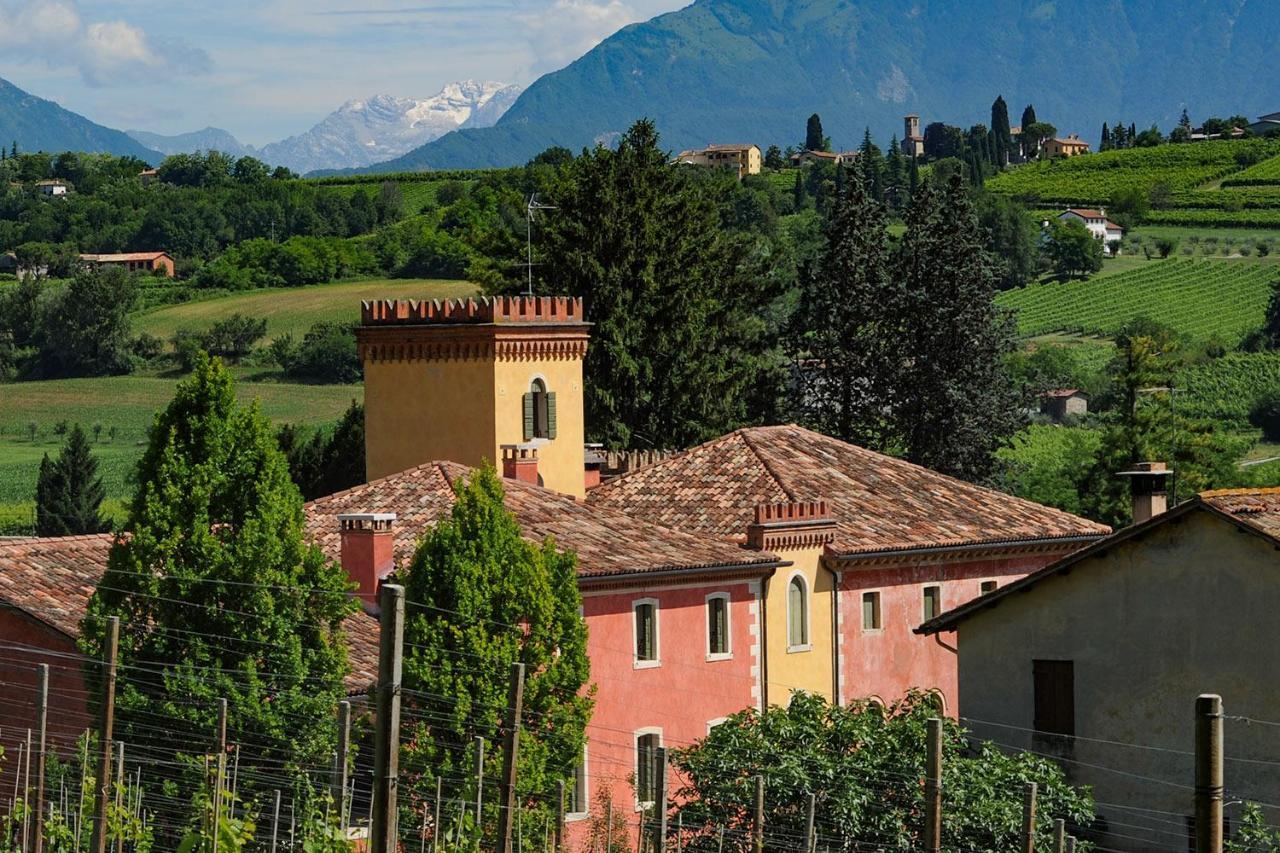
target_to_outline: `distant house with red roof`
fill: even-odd
[[[1122,240],[1124,235],[1124,229],[1118,224],[1108,218],[1105,209],[1069,208],[1058,215],[1057,219],[1063,222],[1072,220],[1082,222],[1095,238],[1102,242],[1104,254],[1113,255],[1112,245]],[[1119,254],[1118,247],[1114,253]]]
[[[166,251],[149,252],[88,254],[80,254],[80,260],[87,265],[93,267],[121,267],[131,272],[153,272],[162,271],[165,276],[172,278],[175,274],[174,260]]]
[[[1040,412],[1060,424],[1067,416],[1082,416],[1088,413],[1089,394],[1079,389],[1054,389],[1041,393],[1040,398]]]

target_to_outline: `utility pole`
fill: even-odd
[[[1027,782],[1025,787],[1024,796],[1021,852],[1026,853],[1035,853],[1036,812],[1037,800],[1037,784],[1033,782]]]
[[[517,808],[516,797],[517,764],[521,721],[524,678],[524,663],[514,662],[511,667],[507,717],[504,728],[504,748],[498,831],[499,853],[512,853],[512,813]],[[437,826],[436,833],[438,836],[438,822],[439,795],[437,795]]]
[[[657,783],[658,787],[656,801],[658,812],[654,835],[653,850],[657,853],[663,853],[668,832],[668,767],[667,752],[665,747],[657,747],[655,754]]]
[[[373,803],[370,853],[397,853],[396,825],[401,684],[404,619],[404,587],[396,584],[386,584],[381,587],[380,640]]]
[[[1221,696],[1213,694],[1203,694],[1196,699],[1195,710],[1195,853],[1221,853],[1223,844],[1223,717]]]
[[[436,794],[434,806],[434,818],[432,834],[432,847],[433,853],[438,853],[441,826],[442,777],[437,776],[436,783]]]
[[[271,853],[275,853],[277,846],[280,807],[281,799],[281,791],[276,788],[275,793],[272,824],[271,845]]]
[[[476,752],[474,765],[476,782],[475,797],[476,831],[479,846],[483,848],[483,829],[482,818],[484,771],[485,741],[483,737],[477,735],[474,739]]]
[[[563,850],[563,843],[565,823],[565,786],[563,780],[557,780],[557,789],[556,818],[554,834],[554,845],[553,850],[558,853]]]
[[[219,842],[219,830],[224,782],[227,740],[227,701],[225,697],[218,699],[216,774],[215,788],[213,802],[213,818],[211,826],[212,848],[213,853],[217,853]]]
[[[103,675],[102,715],[100,731],[100,747],[102,751],[98,771],[96,806],[91,849],[95,853],[105,853],[107,844],[107,818],[111,780],[111,756],[113,737],[115,689],[119,638],[119,616],[110,616],[108,620]]]
[[[753,830],[753,848],[756,853],[764,853],[764,775],[756,775],[755,780],[754,813]]]
[[[124,741],[118,741],[116,756],[116,808],[123,816],[124,806],[125,766],[125,745]],[[117,853],[123,853],[124,843],[124,834],[122,830],[117,836],[115,848]]]
[[[351,706],[349,701],[344,700],[339,702],[338,729],[338,744],[332,780],[332,796],[339,810],[339,825],[344,834],[347,828],[346,797],[348,778],[347,758],[349,749]]]
[[[43,845],[43,825],[45,777],[48,704],[49,664],[39,664],[38,669],[37,708],[38,756],[35,819],[33,823],[34,840],[33,845],[34,853],[42,853]]]
[[[942,721],[937,718],[932,718],[927,721],[927,734],[926,755],[924,853],[940,853],[941,837],[942,753]]]
[[[812,793],[807,794],[806,817],[806,853],[815,853],[816,849],[815,818],[816,804],[816,796]]]

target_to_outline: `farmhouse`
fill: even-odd
[[[798,166],[808,163],[830,163],[836,165],[851,166],[859,155],[858,151],[831,152],[810,150],[806,150],[792,155],[790,161],[793,166]]]
[[[143,186],[148,186],[158,181],[158,170],[154,168],[149,168],[141,171],[138,177]]]
[[[1055,389],[1044,392],[1040,397],[1040,409],[1041,413],[1048,416],[1057,423],[1061,423],[1068,416],[1082,416],[1088,413],[1088,407],[1089,395],[1078,389]]]
[[[1277,112],[1260,116],[1257,122],[1249,126],[1249,130],[1259,136],[1265,136],[1274,132],[1280,132],[1280,112]]]
[[[1277,719],[1274,674],[1280,670],[1280,650],[1270,637],[1280,599],[1280,489],[1211,491],[1163,513],[1163,477],[1159,471],[1145,473],[1154,482],[1137,492],[1150,519],[1118,532],[1027,577],[924,623],[919,631],[957,649],[962,720],[978,737],[1063,758],[1072,783],[1092,785],[1105,837],[1098,843],[1117,850],[1186,850],[1192,826],[1193,702],[1200,693],[1220,693],[1224,704],[1228,822],[1238,821],[1241,800],[1273,803],[1280,786],[1280,727],[1243,722]],[[1267,823],[1276,824],[1280,810],[1268,806]]]
[[[1047,140],[1042,143],[1042,149],[1049,158],[1069,158],[1090,152],[1090,147],[1088,143],[1080,139],[1077,134],[1071,134],[1064,139],[1056,138]]]
[[[162,271],[165,276],[172,278],[175,274],[175,265],[172,257],[165,252],[148,252],[109,254],[81,254],[79,259],[89,267],[122,267],[131,272],[153,272]]]
[[[1112,255],[1112,244],[1123,239],[1124,229],[1107,217],[1105,209],[1094,209],[1074,208],[1066,210],[1057,217],[1059,221],[1075,220],[1084,223],[1096,239],[1102,241],[1104,254]],[[1118,247],[1114,254],[1119,254]]]
[[[673,161],[680,164],[707,167],[717,167],[735,169],[739,177],[760,174],[763,164],[763,158],[759,147],[754,145],[710,145],[702,149],[682,151]]]
[[[68,191],[68,186],[64,181],[53,179],[37,181],[35,185],[38,192],[48,198],[65,196]]]

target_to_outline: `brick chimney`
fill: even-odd
[[[1167,511],[1167,482],[1172,473],[1163,462],[1144,462],[1136,464],[1132,470],[1120,472],[1118,476],[1130,478],[1133,524],[1142,523]]]
[[[602,444],[594,443],[587,443],[584,448],[584,484],[587,492],[599,485],[601,481],[602,471],[606,459]]]
[[[358,585],[355,595],[361,599],[366,610],[372,611],[377,608],[379,585],[394,569],[394,525],[396,518],[395,513],[354,513],[338,515],[341,532],[341,563],[349,578]]]
[[[537,445],[531,444],[506,444],[501,446],[502,454],[502,476],[507,479],[511,479],[539,486]]]
[[[790,550],[822,546],[832,541],[835,533],[835,520],[830,514],[827,500],[762,504],[755,506],[753,522],[747,526],[747,546],[756,550],[776,551],[782,549]]]

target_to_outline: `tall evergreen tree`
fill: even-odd
[[[353,401],[338,423],[330,430],[316,430],[308,436],[296,425],[286,425],[278,432],[278,440],[288,462],[291,477],[301,492],[304,500],[312,500],[364,483],[366,478],[364,444],[364,414],[362,405]]]
[[[520,801],[550,802],[557,780],[568,781],[581,760],[594,687],[584,693],[590,674],[575,555],[558,550],[551,538],[537,545],[523,538],[520,526],[503,504],[504,488],[491,466],[485,466],[454,487],[458,495],[449,517],[440,521],[420,544],[404,578],[407,601],[404,676],[409,723],[400,767],[411,791],[404,806],[435,800],[435,777],[440,776],[451,799],[470,797],[475,736],[497,742],[507,697],[509,668],[512,661],[526,664],[517,787]],[[491,750],[486,778],[498,778],[502,760],[500,750]],[[487,798],[492,805],[486,815],[489,825],[496,819],[496,798]]]
[[[1111,149],[1111,140],[1110,131],[1106,122],[1103,122],[1100,138],[1099,150],[1103,151]]]
[[[1011,141],[1011,129],[1007,105],[1002,95],[997,97],[991,108],[991,130],[994,142],[993,163],[998,167],[1002,167],[1008,164]]]
[[[800,418],[820,432],[864,446],[883,449],[889,442],[885,415],[893,388],[891,371],[897,360],[895,348],[900,332],[895,296],[889,279],[884,207],[867,192],[870,186],[869,161],[860,157],[857,168],[837,199],[825,229],[825,246],[816,266],[803,270],[800,277],[800,299],[789,338],[789,347],[801,379]]]
[[[86,433],[77,422],[70,432],[57,460],[52,462],[46,453],[41,463],[36,492],[36,529],[39,536],[77,535],[103,532],[110,528],[101,515],[101,505],[105,497],[105,490],[101,479],[98,475],[98,461],[93,455]]]
[[[544,240],[543,279],[558,292],[584,297],[586,314],[594,324],[586,361],[586,416],[591,439],[615,446],[685,446],[728,431],[749,420],[762,388],[781,386],[785,369],[762,317],[783,285],[758,271],[754,242],[748,237],[725,233],[720,227],[720,210],[699,176],[670,166],[651,121],[640,121],[623,136],[616,150],[598,148],[576,159],[550,197],[560,211],[549,221]]]
[[[806,127],[805,150],[816,151],[824,151],[826,146],[821,120],[819,115],[815,113],[808,118]]]
[[[902,338],[902,367],[895,386],[905,391],[894,409],[897,429],[909,460],[951,475],[978,482],[990,477],[995,469],[995,452],[1022,424],[1018,396],[1003,361],[1016,347],[1016,333],[1012,317],[994,304],[995,277],[966,187],[958,174],[939,190],[926,183],[914,200],[894,266],[893,278],[904,290],[906,328]]]
[[[1027,133],[1027,129],[1032,125],[1037,123],[1036,113],[1033,105],[1029,104],[1023,109],[1020,126],[1021,134],[1019,138],[1020,142],[1020,150],[1021,156],[1025,159],[1030,159],[1035,151],[1029,150]]]
[[[892,207],[896,208],[905,194],[908,181],[907,168],[896,134],[885,156],[883,181],[886,193],[885,200]]]
[[[873,141],[869,129],[867,127],[864,131],[864,138],[860,148],[860,160],[865,161],[864,172],[867,176],[869,193],[877,201],[884,201],[884,180],[883,165],[880,151]]]
[[[920,179],[918,161],[917,157],[913,156],[910,158],[909,175],[909,190],[913,199],[918,190],[920,185]]]
[[[174,761],[171,796],[185,802],[205,780],[201,758],[214,738],[218,697],[228,699],[228,737],[242,746],[239,755],[240,798],[247,804],[296,779],[304,792],[307,771],[331,763],[335,738],[334,715],[348,669],[342,622],[354,609],[346,574],[305,541],[302,502],[268,423],[256,407],[237,406],[232,378],[220,362],[201,356],[190,378],[179,384],[174,399],[156,418],[137,472],[137,484],[125,527],[131,534],[114,542],[104,576],[90,600],[82,626],[81,649],[92,659],[101,659],[108,615],[121,617],[115,733],[123,742],[148,744],[148,761]]]

